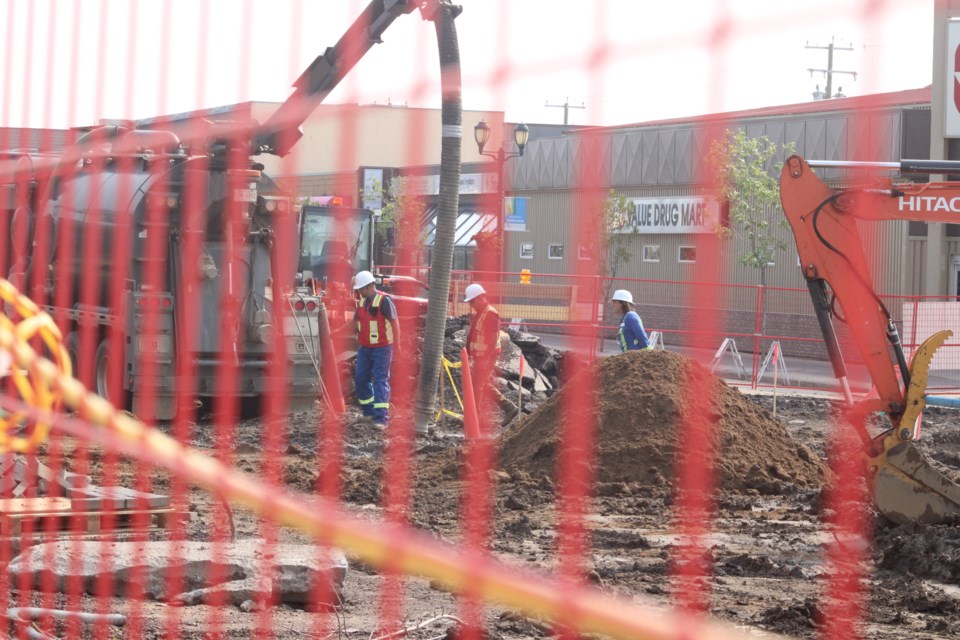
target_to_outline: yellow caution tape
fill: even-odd
[[[449,380],[450,384],[462,412],[463,409],[463,402],[452,376],[452,369],[457,369],[461,368],[461,362],[453,362],[442,355],[442,364]],[[443,414],[448,415],[461,420],[463,419],[463,415],[446,409],[442,407],[437,412],[434,419],[436,421]]]
[[[69,355],[63,343],[63,336],[51,317],[39,309],[34,302],[22,294],[8,281],[0,279],[0,299],[4,304],[4,313],[0,314],[0,332],[6,336],[3,361],[0,365],[0,376],[10,376],[14,387],[25,406],[52,413],[58,412],[62,405],[62,395],[49,379],[39,374],[37,361],[25,366],[24,350],[33,351],[29,344],[39,339],[59,377],[72,377],[72,369]],[[23,412],[15,411],[0,417],[0,452],[30,452],[47,439],[51,425],[43,419],[34,420]],[[13,435],[21,431],[30,431],[26,436]],[[11,317],[22,319],[15,323]]]

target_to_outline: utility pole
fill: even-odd
[[[585,106],[582,102],[580,106],[574,105],[570,105],[569,98],[566,98],[565,103],[561,105],[556,105],[545,103],[545,107],[559,107],[564,109],[564,115],[563,124],[568,126],[569,120],[568,118],[569,114],[569,109],[574,108],[585,109]]]
[[[811,49],[824,49],[828,51],[827,69],[820,69],[808,68],[812,78],[814,72],[823,73],[826,79],[826,86],[823,98],[828,99],[834,97],[832,90],[832,78],[833,74],[843,74],[852,75],[855,81],[857,73],[852,71],[835,70],[833,67],[833,57],[834,51],[853,51],[853,46],[842,47],[835,45],[832,36],[830,42],[827,46],[819,45],[811,45],[807,44],[804,48]]]

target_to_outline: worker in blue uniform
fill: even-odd
[[[390,396],[390,376],[391,362],[398,353],[400,330],[396,308],[389,296],[377,290],[374,276],[368,271],[361,271],[354,277],[354,289],[361,297],[355,316],[359,344],[355,372],[355,392],[364,417],[372,420],[377,427],[384,429],[389,418]]]
[[[618,334],[618,342],[622,352],[645,349],[650,348],[649,340],[639,316],[633,309],[634,305],[633,296],[629,290],[619,289],[614,292],[611,302],[615,311],[621,315]]]

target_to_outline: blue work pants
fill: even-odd
[[[355,374],[355,392],[364,416],[371,417],[376,422],[385,424],[388,419],[389,410],[390,388],[389,380],[393,349],[392,345],[378,347],[359,347],[356,361]]]

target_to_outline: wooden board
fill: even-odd
[[[70,498],[60,497],[35,497],[33,498],[20,498],[0,499],[0,513],[54,512],[71,510],[72,505]]]
[[[122,532],[167,530],[177,512],[170,508],[139,511],[77,511],[0,513],[0,536],[9,537],[20,537],[25,534],[40,536],[47,535],[93,535],[111,532]]]
[[[93,485],[66,490],[67,495],[72,501],[74,510],[121,510],[154,509],[170,507],[170,496],[137,491],[123,487],[102,487]]]
[[[514,304],[507,303],[496,306],[501,318],[502,325],[511,318],[521,318],[528,321],[539,320],[544,321],[565,322],[571,319],[570,306],[564,306]],[[452,315],[457,316],[468,314],[470,307],[465,303],[457,303],[453,308]]]

